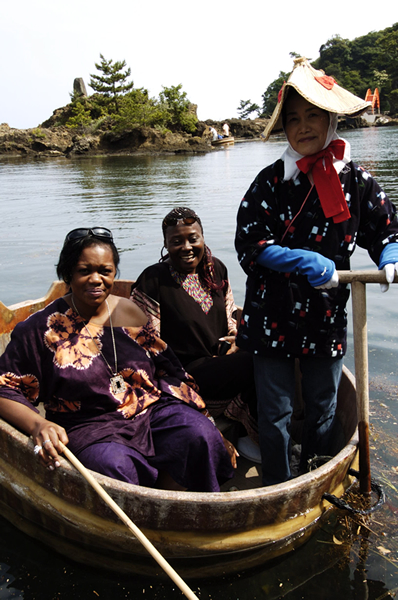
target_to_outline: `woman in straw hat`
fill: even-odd
[[[305,410],[300,469],[306,471],[309,457],[334,453],[333,442],[338,437],[334,420],[337,393],[346,346],[346,305],[349,293],[346,285],[339,284],[337,270],[350,269],[350,257],[357,244],[366,249],[380,269],[385,269],[387,281],[392,281],[398,269],[398,221],[395,208],[370,174],[350,160],[350,144],[336,134],[338,114],[357,115],[364,111],[369,104],[337,85],[332,78],[312,68],[306,59],[296,59],[293,71],[280,93],[277,106],[264,134],[265,140],[275,128],[283,128],[289,144],[280,159],[260,172],[242,200],[237,217],[236,247],[241,265],[248,275],[246,297],[237,340],[238,346],[253,353],[258,401],[258,417],[264,486],[291,479],[290,460],[291,447],[290,426],[295,388],[295,361],[299,361]]]

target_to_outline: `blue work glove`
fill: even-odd
[[[311,286],[318,289],[337,287],[338,283],[338,275],[333,261],[316,252],[299,249],[292,249],[274,244],[267,246],[257,258],[257,264],[279,272],[292,272],[297,270],[302,274],[306,276]]]
[[[389,288],[389,284],[393,282],[396,274],[398,275],[398,243],[389,243],[384,249],[381,254],[380,259],[379,266],[379,270],[383,269],[386,277],[387,283],[380,284],[381,292],[386,292]]]

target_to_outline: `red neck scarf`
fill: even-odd
[[[333,165],[333,158],[340,160],[344,158],[345,143],[342,139],[338,139],[332,141],[326,148],[315,154],[306,156],[296,162],[299,169],[306,174],[312,169],[312,174],[315,186],[318,193],[321,205],[326,218],[333,218],[334,223],[339,223],[350,218],[350,214],[342,188],[339,177]]]

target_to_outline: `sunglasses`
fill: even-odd
[[[79,228],[75,229],[68,233],[66,237],[66,241],[74,241],[82,239],[86,237],[94,236],[100,238],[106,239],[108,241],[113,242],[113,238],[112,233],[109,229],[101,227],[96,227],[92,228]]]
[[[196,216],[186,217],[179,216],[177,217],[165,217],[163,221],[163,225],[170,226],[174,226],[181,222],[181,221],[186,225],[191,225],[199,220]]]

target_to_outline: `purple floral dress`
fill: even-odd
[[[86,465],[106,474],[135,483],[155,484],[159,470],[165,470],[181,484],[190,489],[218,491],[220,482],[232,477],[232,468],[220,434],[200,411],[205,405],[193,382],[171,350],[155,333],[151,326],[114,328],[119,373],[125,381],[125,390],[115,393],[110,382],[112,374],[107,363],[114,369],[114,352],[110,328],[90,323],[88,332],[82,320],[62,297],[16,326],[6,351],[0,359],[0,396],[26,405],[34,411],[39,403],[43,401],[47,419],[64,427],[68,433],[70,449],[77,454]],[[197,466],[186,463],[187,449],[196,436],[204,436],[209,447],[209,464],[205,465],[207,457],[202,457],[203,468],[195,473]],[[114,469],[114,464],[120,454],[127,454],[129,462],[136,463],[130,474],[124,465],[121,473]],[[104,443],[107,455],[98,464],[98,455],[104,451]],[[176,448],[176,433],[180,447]]]

